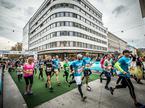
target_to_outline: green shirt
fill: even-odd
[[[69,66],[70,68],[69,63],[64,63],[64,65],[63,66],[65,71],[69,73]]]

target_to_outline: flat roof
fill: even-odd
[[[126,43],[128,43],[126,41],[120,38],[114,34],[109,31],[108,30],[108,34],[110,34],[119,39]]]

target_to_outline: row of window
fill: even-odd
[[[78,2],[79,1],[80,4],[93,14],[100,19],[102,19],[102,18],[98,13],[94,12],[94,10],[89,8],[87,5],[80,0],[73,0],[73,1],[77,1]]]
[[[56,0],[50,0],[43,9],[41,9],[41,11],[38,13],[37,14],[35,18],[32,19],[33,21],[30,23],[30,27],[32,27],[34,24],[39,19],[39,20],[42,20],[43,17],[47,17],[45,16],[47,14],[51,11],[48,10],[45,14],[43,13],[47,8],[53,1],[56,1]],[[41,18],[40,16],[43,14],[44,14]],[[39,18],[40,17],[40,18]]]
[[[72,41],[56,41],[58,42],[54,42],[50,43],[37,47],[31,50],[33,51],[37,51],[48,50],[50,48],[65,47],[72,47],[85,48],[89,49],[100,50],[107,51],[107,48],[105,47],[98,46],[90,44],[80,42]]]
[[[35,41],[30,44],[30,46],[33,46],[37,44],[45,41],[46,40],[50,39],[51,38],[63,36],[69,36],[78,37],[90,40],[95,42],[100,43],[107,45],[107,42],[94,37],[89,36],[78,32],[70,31],[56,31],[58,32],[54,32],[47,35],[42,38]]]
[[[82,13],[86,16],[93,20],[94,21],[96,22],[94,23],[99,23],[97,24],[102,25],[102,22],[99,21],[95,18],[83,10],[79,7],[75,5],[71,4],[64,3],[58,4],[57,4],[51,7],[48,11],[49,12],[47,12],[43,15],[44,16],[39,19],[41,20],[38,20],[35,24],[31,24],[34,26],[31,27],[30,25],[30,29],[36,28],[34,27],[36,26],[42,22],[42,21],[50,12],[51,11],[55,9],[64,7],[65,9],[65,7],[68,8],[72,8],[76,10],[81,12]]]
[[[102,31],[102,32],[106,33],[106,31],[100,27],[90,21],[79,15],[75,13],[69,12],[61,12],[53,14],[52,15],[48,17],[45,21],[36,28],[36,30],[31,32],[32,35],[35,31],[37,31],[38,30],[48,22],[52,19],[59,17],[71,17],[76,18],[90,25],[98,30]]]
[[[86,31],[96,35],[102,38],[106,39],[106,36],[91,29],[87,27],[77,23],[68,21],[59,21],[61,22],[56,22],[51,24],[41,31],[32,37],[30,35],[30,41],[36,39],[37,37],[41,37],[43,33],[47,32],[48,31],[53,28],[58,27],[67,26],[71,27],[75,27]]]

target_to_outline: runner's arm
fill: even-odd
[[[125,72],[121,67],[119,62],[116,62],[114,66],[114,67],[120,71],[120,72],[124,73]]]

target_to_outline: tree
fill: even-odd
[[[11,47],[11,51],[22,51],[22,43],[17,42],[14,46]],[[7,58],[18,58],[22,55],[18,55],[12,54],[7,56],[9,57]]]

